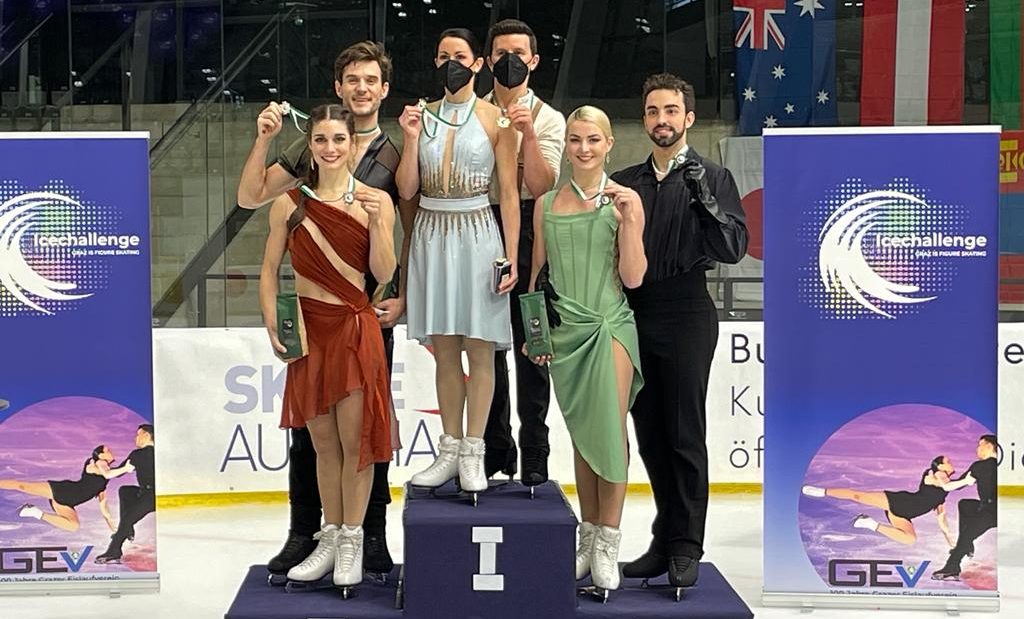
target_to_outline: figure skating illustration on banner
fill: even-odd
[[[771,353],[765,363],[765,438],[776,457],[765,460],[765,602],[771,604],[798,604],[944,607],[951,602],[960,610],[998,608],[995,516],[997,369],[993,351],[997,344],[997,127],[776,130],[765,132],[765,346]]]
[[[153,403],[150,290],[148,134],[80,134],[0,135],[0,311],[9,350],[20,351],[3,364],[0,387],[5,403],[0,412],[0,530],[0,593],[49,592],[69,589],[154,589],[157,585]]]

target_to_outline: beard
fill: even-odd
[[[685,129],[681,132],[677,131],[674,127],[666,124],[662,124],[657,126],[648,133],[649,137],[658,147],[669,147],[674,145],[685,137]],[[656,132],[661,129],[667,129],[671,131],[669,135],[661,137],[656,136]]]

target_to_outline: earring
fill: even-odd
[[[606,164],[610,163],[610,154],[606,154],[605,161]]]

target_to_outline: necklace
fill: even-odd
[[[375,125],[372,129],[366,130],[356,130],[355,133],[358,136],[365,136],[372,135],[380,131],[379,125]]]
[[[663,177],[668,175],[671,171],[680,166],[684,163],[686,158],[684,153],[682,151],[686,148],[685,144],[679,151],[669,159],[668,165],[664,171],[658,168],[657,163],[653,155],[651,158],[652,166],[656,174]]]
[[[343,193],[341,197],[330,200],[322,199],[307,185],[303,184],[300,188],[301,191],[311,198],[324,203],[330,203],[342,201],[347,205],[351,205],[354,201],[355,181],[355,177],[350,174],[347,185],[347,190]]]
[[[422,99],[418,102],[418,106],[437,123],[438,122],[452,128],[457,129],[467,124],[472,117],[477,101],[475,93],[469,103],[469,110],[464,119],[460,122],[454,122],[446,120],[443,116],[445,109],[446,99],[442,99],[438,111],[436,113],[427,106],[426,102]],[[428,130],[425,122],[422,128],[429,138],[435,137],[437,133],[437,127],[435,123],[435,130],[432,136]],[[466,104],[449,104],[460,106],[467,105]],[[459,111],[456,109],[456,118]]]
[[[510,118],[507,115],[507,106],[502,105],[495,92],[492,95],[492,101],[498,104],[501,114],[496,121],[499,128],[506,128],[510,126],[511,122]],[[535,96],[532,90],[528,89],[529,102],[526,107],[532,110],[535,102]]]
[[[293,107],[285,100],[281,105],[283,115],[291,116],[296,129],[303,133],[307,133],[299,124],[299,119],[305,120],[309,120],[310,116],[307,114]]]
[[[581,187],[576,183],[575,179],[571,178],[570,183],[572,189],[579,199],[585,203],[601,196],[596,205],[598,208],[607,205],[611,203],[611,198],[603,193],[609,180],[606,173],[602,173],[602,177],[598,187],[598,191],[591,197],[587,197]]]

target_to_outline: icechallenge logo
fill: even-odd
[[[128,234],[108,234],[108,230],[115,229],[119,217],[116,211],[84,202],[77,192],[57,180],[36,191],[27,191],[8,180],[0,185],[0,317],[37,313],[51,315],[105,288],[109,277],[109,256],[128,255],[141,255],[140,236]]]
[[[828,316],[843,319],[873,317],[890,319],[917,311],[917,307],[937,298],[951,287],[958,260],[988,255],[989,240],[985,235],[963,234],[967,211],[962,207],[930,200],[924,190],[914,186],[906,179],[897,179],[884,188],[871,188],[856,178],[842,184],[814,207],[805,235],[817,250],[817,261],[801,284],[801,295]]]

